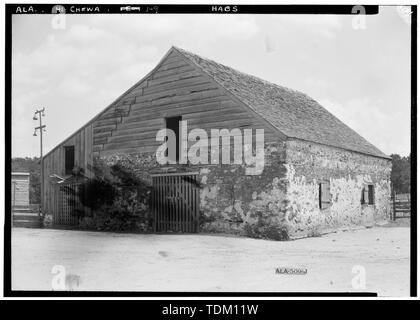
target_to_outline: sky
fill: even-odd
[[[410,150],[410,24],[403,10],[394,7],[380,7],[379,15],[365,16],[365,21],[355,20],[355,16],[321,15],[109,15],[65,15],[64,29],[54,28],[53,15],[19,15],[12,18],[12,157],[39,156],[39,137],[33,137],[33,129],[39,123],[32,119],[35,109],[45,107],[44,154],[76,131],[154,68],[167,51],[174,45],[274,83],[304,92],[385,153],[408,155]]]

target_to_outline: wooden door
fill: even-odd
[[[198,232],[199,226],[199,189],[197,179],[199,173],[169,173],[167,174],[158,174],[152,175],[153,184],[152,207],[154,214],[154,228],[155,232],[179,232],[194,233]]]

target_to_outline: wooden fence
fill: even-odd
[[[71,182],[71,183],[56,184],[53,190],[54,207],[53,218],[53,225],[72,226],[78,226],[79,222],[79,211],[84,209],[78,200],[77,195],[77,191],[80,183]]]
[[[392,215],[391,219],[394,220],[401,218],[410,218],[411,216],[411,202],[410,195],[409,193],[405,194],[397,194],[393,193],[392,196],[391,201],[392,211]]]
[[[199,189],[197,179],[197,173],[167,173],[163,174],[157,174],[152,176],[153,184],[152,201],[152,207],[154,214],[154,230],[157,232],[182,232],[193,233],[198,232],[199,224]]]
[[[153,186],[152,190],[151,207],[154,216],[153,225],[155,232],[179,232],[196,233],[199,229],[199,184],[197,180],[198,172],[190,172],[188,173],[174,173],[156,174],[152,175]],[[53,225],[75,226],[79,226],[79,217],[84,208],[78,200],[77,193],[80,183],[74,182],[69,183],[56,184],[53,196],[54,202]],[[128,186],[122,187],[127,191],[135,191],[139,187]]]

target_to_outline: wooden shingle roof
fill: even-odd
[[[384,158],[390,158],[329,112],[314,100],[305,94],[288,88],[283,87],[244,73],[179,48],[172,48],[177,51],[192,62],[206,73],[220,85],[261,116],[273,126],[288,137],[304,140]]]

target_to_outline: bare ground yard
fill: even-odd
[[[319,291],[371,291],[383,296],[409,296],[409,227],[396,226],[391,228],[380,227],[328,234],[321,237],[282,242],[215,235],[192,235],[126,234],[40,229],[14,228],[12,232],[12,286],[14,290],[52,290],[52,269],[55,264],[65,266],[67,274],[79,275],[81,280],[77,290],[112,291],[185,291],[238,292],[243,291],[264,292]],[[353,289],[352,279],[357,275],[351,272],[355,265],[363,266],[366,271],[366,289]],[[276,274],[276,268],[283,267],[307,268],[307,275],[296,275]]]

